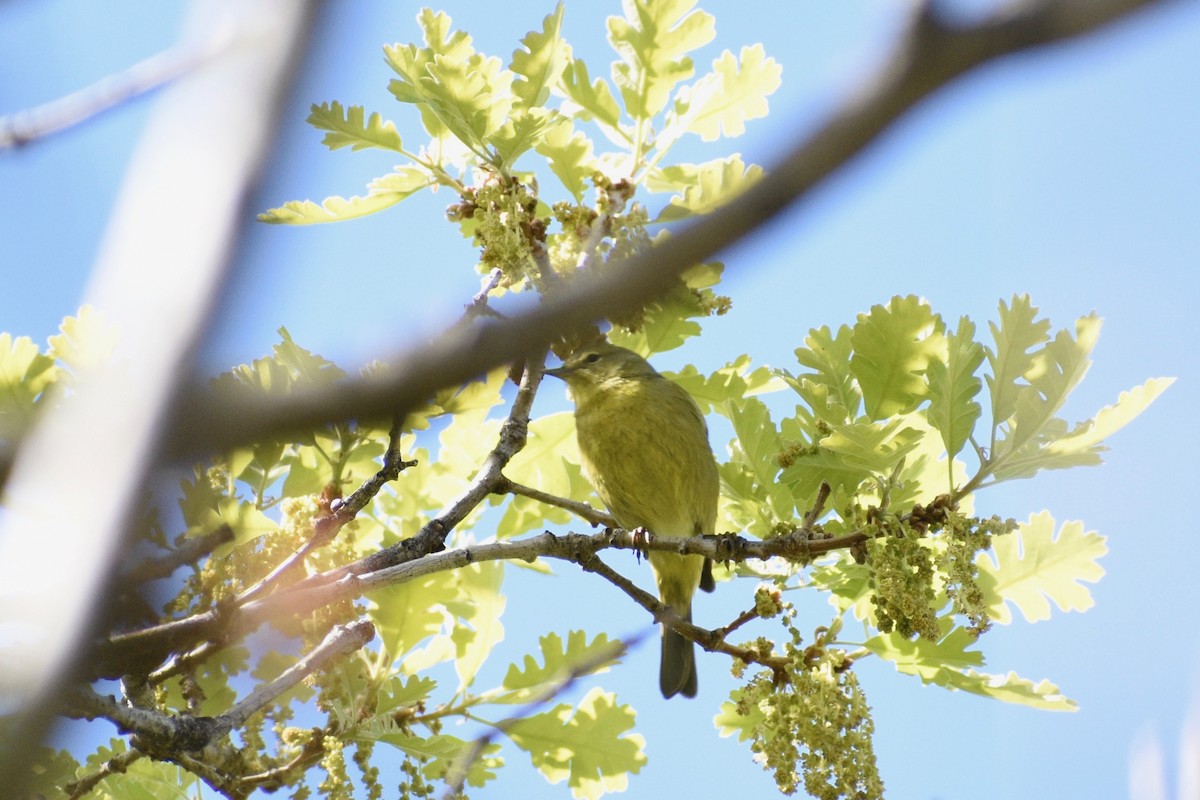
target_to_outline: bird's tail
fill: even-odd
[[[670,698],[677,694],[681,694],[685,697],[691,698],[696,696],[698,685],[695,660],[694,643],[664,625],[663,631],[660,673],[660,688],[664,698]],[[691,611],[690,606],[681,615],[686,621],[691,622]]]

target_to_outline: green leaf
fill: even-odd
[[[1055,418],[1057,412],[1065,402],[1068,395],[1083,378],[1091,363],[1088,357],[1094,348],[1102,322],[1095,314],[1076,320],[1076,337],[1062,329],[1046,346],[1033,354],[1032,362],[1024,375],[1029,384],[1017,387],[1015,409],[1007,421],[1007,435],[995,444],[991,457],[998,467],[1007,454],[1016,452],[1029,443],[1033,442]]]
[[[1098,562],[1107,552],[1106,539],[1093,531],[1085,532],[1082,522],[1064,522],[1055,538],[1053,516],[1044,511],[1033,515],[1012,534],[993,537],[990,557],[984,551],[975,559],[979,570],[978,584],[988,603],[988,613],[996,623],[1009,624],[1012,618],[1007,602],[1016,607],[1029,623],[1047,619],[1051,616],[1050,601],[1063,611],[1085,611],[1095,603],[1083,582],[1098,582],[1105,572]]]
[[[321,143],[333,150],[349,146],[354,151],[370,148],[377,148],[403,153],[401,137],[392,122],[383,120],[380,114],[372,113],[368,119],[363,106],[351,106],[345,109],[337,100],[331,103],[313,104],[307,122],[319,130],[327,131]]]
[[[656,115],[666,106],[670,93],[676,84],[694,75],[693,60],[684,54],[710,43],[715,35],[714,17],[705,12],[692,10],[697,0],[624,0],[625,17],[608,17],[608,39],[621,60],[613,63],[612,76],[622,95],[627,113],[636,120],[648,120]]]
[[[712,412],[716,406],[726,401],[779,391],[784,387],[784,382],[775,376],[770,368],[762,366],[750,371],[751,356],[744,354],[707,376],[701,373],[693,365],[687,365],[677,373],[666,372],[662,373],[686,389],[692,396],[705,414]]]
[[[859,314],[851,338],[854,354],[850,361],[851,370],[862,391],[867,415],[875,420],[912,410],[925,398],[929,389],[922,376],[930,360],[945,359],[946,345],[941,322],[924,301],[913,295],[893,297],[887,306],[874,305],[869,314]]]
[[[776,523],[793,518],[795,504],[787,486],[776,479],[779,472],[778,457],[782,444],[776,427],[765,404],[756,398],[728,399],[716,407],[732,424],[736,438],[730,443],[730,462],[718,468],[724,485],[724,512],[743,529],[755,536],[766,537]]]
[[[646,761],[643,737],[628,732],[633,727],[636,714],[630,706],[617,704],[614,696],[597,688],[590,691],[574,709],[568,704],[560,704],[550,711],[518,720],[508,732],[512,740],[530,755],[534,765],[550,783],[558,783],[566,779],[574,797],[592,800],[608,792],[624,791],[628,786],[628,775],[638,773]]]
[[[1012,704],[1016,704],[1049,711],[1076,711],[1078,707],[1076,703],[1063,695],[1059,687],[1045,679],[1036,684],[1010,671],[1005,675],[984,674],[971,669],[960,671],[947,669],[940,673],[934,682],[950,690],[961,690],[988,697]]]
[[[794,376],[783,370],[776,370],[777,374],[800,395],[819,418],[830,424],[841,424],[852,421],[857,415],[861,404],[861,394],[850,370],[850,362],[852,351],[852,329],[843,324],[835,336],[827,325],[810,331],[805,340],[805,347],[797,348],[795,354],[801,366],[815,371]]]
[[[464,624],[457,625],[451,635],[456,647],[455,667],[460,681],[460,691],[467,689],[473,682],[480,668],[494,649],[504,638],[504,629],[501,620],[507,601],[500,591],[505,567],[501,561],[477,562],[458,571],[461,589],[458,602],[451,603],[449,607]]]
[[[736,734],[739,742],[751,741],[755,738],[756,732],[764,722],[766,717],[758,703],[753,704],[743,711],[741,702],[746,693],[745,689],[739,688],[730,692],[730,700],[722,703],[719,711],[713,721],[721,737],[725,738]]]
[[[420,82],[422,100],[455,135],[459,140],[471,147],[482,149],[509,117],[513,99],[508,90],[511,84],[511,73],[501,69],[499,58],[477,55],[464,62],[437,55]]]
[[[669,222],[711,212],[742,192],[762,177],[764,171],[757,165],[746,165],[738,154],[696,165],[690,164],[675,165],[656,170],[646,185],[653,191],[683,189],[681,194],[674,196],[654,221]]]
[[[763,45],[758,44],[742,48],[739,58],[727,49],[713,63],[713,70],[692,85],[683,87],[677,92],[673,110],[668,113],[665,128],[656,145],[664,151],[685,133],[696,133],[704,141],[714,141],[722,136],[735,137],[744,134],[746,121],[766,116],[768,109],[767,97],[779,88],[781,81],[781,67],[774,59],[766,57]]]
[[[1102,408],[1093,418],[1082,423],[1068,434],[1051,442],[1042,449],[1046,454],[1056,456],[1098,451],[1103,449],[1101,443],[1141,414],[1164,390],[1174,383],[1175,378],[1154,378],[1148,380],[1142,385],[1120,394],[1116,403]]]
[[[1100,410],[1093,418],[1077,425],[1068,433],[1064,420],[1053,418],[1044,424],[1038,436],[1027,442],[1019,451],[1003,453],[1001,458],[995,460],[991,474],[996,481],[1031,477],[1041,470],[1070,468],[1080,466],[1093,466],[1102,463],[1101,453],[1107,449],[1102,442],[1142,413],[1175,380],[1170,378],[1157,378],[1120,395],[1117,402]]]
[[[566,119],[556,112],[541,108],[536,108],[526,111],[514,111],[495,133],[489,137],[489,141],[499,158],[500,170],[507,172],[521,155],[540,144],[555,128],[566,127]]]
[[[460,583],[456,573],[443,572],[425,576],[371,592],[368,596],[367,612],[378,631],[384,650],[393,660],[397,660],[405,674],[415,674],[431,665],[454,658],[456,653],[448,632],[453,627],[453,619],[447,607],[460,591]],[[417,650],[418,645],[433,637],[423,650]]]
[[[433,402],[442,409],[442,413],[454,415],[465,414],[469,412],[486,412],[503,402],[501,391],[507,377],[507,369],[497,369],[487,374],[483,379],[469,381],[461,386],[439,391],[435,396]]]
[[[66,317],[60,325],[58,334],[49,337],[47,355],[63,366],[77,373],[101,366],[108,362],[120,340],[120,332],[115,323],[108,320],[103,313],[88,305],[83,305],[74,317]]]
[[[950,690],[961,690],[1014,704],[1055,711],[1074,711],[1077,707],[1075,703],[1062,695],[1059,687],[1045,680],[1035,684],[1011,671],[1006,675],[992,675],[978,672],[971,667],[983,665],[983,653],[967,650],[975,641],[975,636],[961,628],[950,628],[951,622],[945,617],[939,623],[950,632],[936,644],[920,639],[910,641],[896,634],[876,635],[863,644],[866,649],[894,663],[898,672],[919,676],[923,683],[937,685]]]
[[[511,69],[517,76],[512,85],[512,90],[517,99],[515,109],[526,110],[544,105],[550,94],[551,88],[557,84],[571,56],[570,48],[561,37],[564,6],[561,0],[556,5],[555,11],[544,18],[542,31],[530,31],[521,42],[523,49],[517,49],[512,56]]]
[[[928,421],[940,434],[949,457],[957,456],[971,434],[982,412],[981,406],[975,399],[982,390],[982,381],[975,375],[985,356],[983,347],[974,340],[975,326],[967,316],[960,317],[956,333],[946,336],[947,356],[945,361],[935,359],[929,362],[926,375],[928,381],[930,402],[927,414]]]
[[[522,665],[511,663],[503,681],[503,687],[514,692],[502,698],[505,703],[526,702],[530,699],[530,690],[538,689],[562,682],[583,664],[594,664],[587,674],[607,671],[608,665],[616,662],[624,648],[622,644],[609,638],[606,634],[599,634],[589,642],[583,630],[570,631],[565,643],[557,633],[551,633],[539,638],[542,659],[541,663],[532,655],[525,655]]]
[[[220,546],[213,554],[219,556],[225,555],[234,547],[260,537],[272,534],[278,530],[278,524],[251,503],[239,500],[235,497],[223,497],[218,500],[215,508],[209,508],[197,530],[189,530],[189,534],[202,534],[211,532],[224,524],[230,525],[236,535],[233,541]]]
[[[815,451],[799,454],[780,476],[780,482],[791,487],[793,493],[798,499],[813,496],[822,481],[828,482],[832,488],[853,492],[867,478],[884,478],[890,475],[898,463],[918,447],[921,437],[905,418],[898,417],[884,422],[868,422],[864,420],[846,425],[831,426],[831,432],[821,440]]]
[[[547,159],[551,170],[577,202],[581,201],[584,194],[590,186],[592,177],[598,169],[598,162],[594,154],[591,140],[571,125],[565,123],[549,129],[535,147],[536,151]]]
[[[390,713],[420,705],[430,697],[437,686],[436,681],[426,676],[409,676],[393,675],[379,691],[376,712],[382,714]]]
[[[512,73],[501,69],[499,59],[476,53],[471,44],[471,38],[462,31],[450,33],[451,20],[447,15],[424,9],[417,18],[424,31],[426,47],[420,48],[410,44],[385,47],[385,59],[401,78],[389,82],[389,90],[399,101],[418,105],[422,110],[422,118],[431,135],[439,138],[447,130],[482,157],[489,137],[505,123],[513,104]]]
[[[431,779],[442,780],[458,760],[471,750],[474,744],[444,733],[425,737],[416,735],[408,729],[395,726],[374,730],[361,727],[355,731],[359,738],[370,738],[390,745],[425,763],[421,773]],[[467,784],[478,788],[496,777],[493,770],[503,763],[496,755],[500,748],[495,744],[486,745],[481,754],[470,766],[467,772]]]
[[[687,339],[700,334],[701,326],[694,320],[706,317],[713,313],[722,313],[719,308],[714,308],[715,294],[710,288],[718,283],[724,267],[719,262],[707,262],[692,267],[685,271],[678,282],[659,300],[644,309],[640,325],[634,332],[615,327],[608,335],[611,342],[644,355],[668,351],[682,345]]]
[[[573,105],[565,105],[563,111],[584,121],[595,120],[609,134],[628,142],[628,137],[622,131],[620,123],[620,109],[607,82],[602,78],[591,79],[585,62],[579,59],[572,59],[561,77],[561,88]]]
[[[319,205],[311,201],[290,201],[279,207],[271,209],[258,215],[258,221],[275,224],[303,225],[343,221],[358,218],[379,212],[396,204],[420,190],[435,183],[435,179],[423,169],[415,166],[400,166],[394,172],[376,179],[369,184],[367,195],[348,198],[333,196],[327,198]]]
[[[977,637],[964,629],[954,626],[950,619],[942,617],[939,621],[943,637],[934,643],[919,637],[913,641],[895,633],[877,635],[864,642],[863,647],[878,656],[893,663],[899,672],[919,676],[924,683],[940,683],[944,679],[941,673],[982,665],[985,660],[981,652],[968,650],[976,641]]]
[[[8,333],[0,333],[0,439],[17,438],[32,420],[35,408],[45,392],[60,376],[53,358],[40,352],[38,346],[27,337],[14,338]]]
[[[345,377],[345,372],[327,359],[304,348],[297,344],[286,327],[280,327],[277,331],[281,338],[281,342],[273,346],[273,353],[276,359],[290,370],[298,383],[306,386],[317,387],[326,387]]]
[[[990,391],[994,427],[1011,417],[1015,411],[1019,389],[1017,382],[1023,380],[1033,364],[1033,357],[1029,351],[1047,341],[1050,324],[1046,319],[1037,319],[1038,309],[1032,305],[1028,295],[1014,295],[1010,305],[1001,301],[999,307],[999,323],[988,322],[996,348],[986,348],[991,374],[986,376]]]

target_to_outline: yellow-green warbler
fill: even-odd
[[[648,362],[634,352],[606,343],[584,347],[570,355],[561,367],[545,373],[565,380],[575,407],[577,437],[584,470],[620,527],[628,529],[645,528],[659,538],[714,534],[719,488],[717,467],[709,443],[706,423],[700,409],[686,391],[654,370]],[[691,602],[697,586],[712,591],[711,563],[702,557],[654,551],[649,553],[661,600],[683,619],[691,621]],[[659,684],[664,697],[696,695],[697,679],[693,643],[664,626]]]

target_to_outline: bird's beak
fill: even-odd
[[[552,376],[565,381],[569,375],[573,373],[574,369],[568,368],[565,365],[557,368],[545,369],[543,374]]]

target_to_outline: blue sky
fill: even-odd
[[[875,712],[880,766],[892,798],[1118,797],[1123,793],[1132,743],[1157,736],[1173,776],[1176,742],[1188,710],[1200,705],[1200,655],[1190,614],[1200,596],[1190,522],[1200,366],[1192,323],[1200,286],[1200,4],[1180,3],[1087,40],[997,63],[926,102],[825,187],[749,241],[724,254],[734,311],[707,324],[704,337],[656,360],[659,367],[713,369],[747,351],[760,363],[787,367],[809,327],[842,324],[895,294],[922,294],[949,320],[968,313],[983,327],[1001,298],[1026,292],[1058,328],[1095,309],[1106,320],[1094,367],[1064,413],[1080,420],[1150,376],[1180,378],[1146,414],[1114,439],[1105,467],[1038,476],[980,494],[979,510],[1023,518],[1042,509],[1108,535],[1107,576],[1092,590],[1098,605],[1087,613],[995,629],[984,641],[989,671],[1052,679],[1082,705],[1079,713],[1056,715],[923,687],[880,663],[857,667]],[[250,225],[226,313],[205,362],[213,372],[267,353],[281,324],[301,343],[350,368],[442,325],[477,288],[471,248],[441,219],[452,198],[443,192],[354,223],[298,229]],[[52,139],[0,158],[0,329],[43,341],[79,303],[110,205],[150,103],[141,100]],[[696,59],[702,67],[722,50],[761,41],[785,71],[770,114],[731,146],[761,164],[818,120],[833,100],[881,61],[904,3],[753,3],[712,0],[700,4],[717,17],[718,40]],[[278,146],[252,210],[294,199],[354,194],[393,165],[386,156],[327,152],[303,121],[310,103],[336,99],[378,110],[415,136],[412,120],[389,96],[381,45],[415,38],[417,3],[343,3],[324,21],[278,132]],[[0,6],[0,114],[52,99],[166,47],[178,33],[182,5],[134,0],[11,0]],[[723,658],[701,657],[698,700],[663,702],[655,689],[657,644],[636,652],[601,681],[637,707],[651,762],[625,796],[772,794],[772,784],[740,744],[716,737],[710,720],[731,684]],[[531,631],[580,627],[622,635],[641,630],[645,620],[608,586],[563,568],[549,581],[511,569],[509,659],[537,646]],[[441,5],[484,51],[505,57],[553,5],[447,2]],[[569,4],[565,35],[598,73],[609,59],[600,31],[615,1]],[[512,768],[479,797],[562,797],[566,789],[548,786],[511,751]],[[746,601],[740,587],[696,601],[697,621],[720,625]],[[538,398],[539,412],[564,407],[556,386]]]

